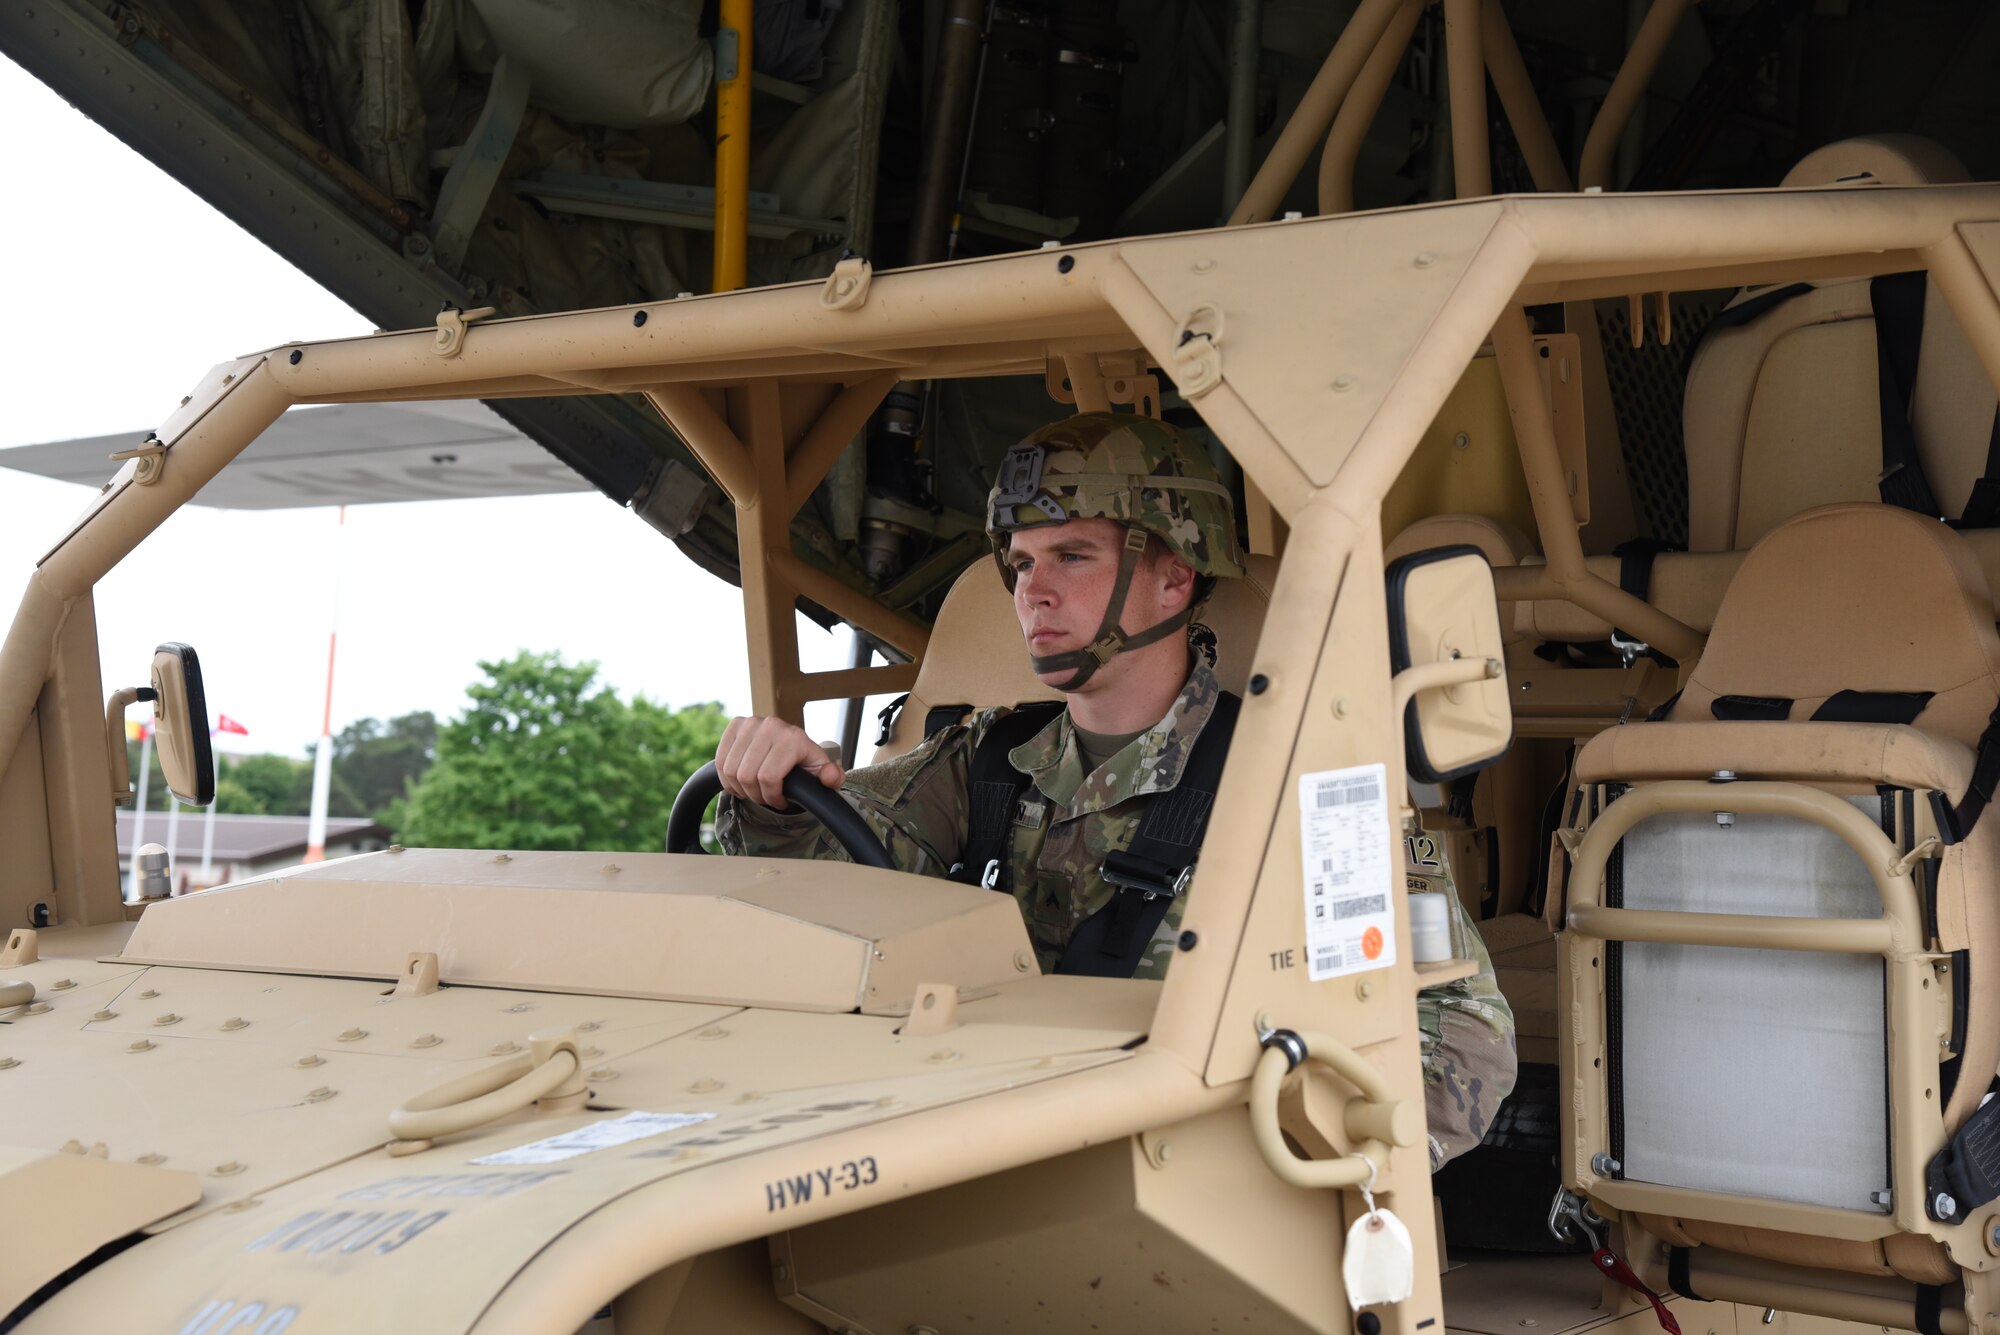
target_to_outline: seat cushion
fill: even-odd
[[[1711,705],[1720,696],[1777,697],[1792,700],[1791,718],[1804,719],[1838,691],[1933,693],[1913,726],[1930,735],[1974,748],[2000,695],[2000,638],[1985,577],[1969,546],[1947,525],[1879,502],[1825,506],[1793,517],[1772,531],[1745,559],[1723,599],[1708,643],[1669,719],[1675,722],[1712,719]]]

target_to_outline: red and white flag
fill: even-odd
[[[217,733],[233,733],[247,736],[249,731],[245,726],[225,714],[218,714],[216,727],[213,731]]]

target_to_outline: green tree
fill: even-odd
[[[596,663],[566,664],[559,655],[522,652],[510,660],[479,663],[485,678],[469,687],[470,706],[438,731],[435,762],[416,783],[393,823],[400,841],[411,846],[534,849],[659,850],[671,801],[688,775],[713,755],[727,719],[720,705],[710,703],[674,710],[639,696],[627,703],[609,688],[596,688]]]
[[[221,814],[285,814],[290,812],[288,795],[295,783],[292,772],[299,762],[284,757],[264,755],[239,758],[218,752],[214,756],[218,810]],[[171,797],[164,780],[158,748],[151,748],[149,758],[149,776],[146,787],[146,807],[149,812],[166,812]],[[128,743],[128,775],[136,794],[139,781],[138,765],[143,749],[140,743]],[[239,767],[248,763],[248,772],[240,779],[235,776]],[[305,782],[309,795],[310,773],[308,769]],[[304,814],[306,808],[301,806],[296,814]]]
[[[282,815],[305,816],[310,810],[313,768],[310,745],[306,761],[274,754],[233,755],[217,751],[214,755],[217,809],[220,814]],[[329,814],[337,816],[366,815],[381,820],[351,789],[341,772],[336,738],[336,761],[329,792]],[[157,747],[151,751],[146,807],[150,812],[166,812],[170,798],[161,769]],[[128,773],[136,793],[141,744],[128,742]],[[404,716],[430,720],[430,714]],[[392,719],[391,726],[405,721]]]
[[[311,773],[310,766],[291,758],[272,754],[259,754],[231,758],[223,771],[229,781],[249,799],[258,814],[303,815],[309,810]],[[299,797],[303,785],[303,800]]]
[[[256,815],[267,814],[258,800],[244,787],[228,777],[218,777],[216,791],[217,813],[233,815],[238,814]]]
[[[384,721],[366,717],[347,726],[334,739],[333,779],[336,787],[351,795],[355,811],[386,823],[393,809],[407,797],[412,785],[434,762],[438,729],[434,714],[419,710]]]

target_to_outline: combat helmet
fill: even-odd
[[[1016,578],[1005,557],[1013,531],[1080,518],[1106,518],[1126,526],[1127,537],[1113,591],[1091,645],[1030,659],[1039,675],[1075,668],[1063,690],[1077,689],[1117,653],[1153,643],[1191,623],[1213,579],[1242,577],[1245,571],[1235,532],[1233,499],[1204,453],[1171,424],[1140,415],[1100,412],[1080,414],[1042,427],[1006,452],[989,499],[986,525],[1004,581],[1011,592]],[[1130,580],[1150,534],[1203,577],[1198,595],[1181,614],[1132,633],[1120,627]]]

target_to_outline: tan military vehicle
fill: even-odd
[[[153,1329],[185,1335],[377,1330],[521,1332],[1431,1331],[1992,1331],[2000,1256],[1999,1108],[1985,1104],[1999,1060],[2000,824],[1979,819],[2000,775],[1994,383],[2000,382],[2000,186],[1952,183],[1949,156],[1899,137],[1829,145],[1774,190],[1573,194],[1501,25],[1453,48],[1452,80],[1490,78],[1544,195],[1491,195],[1485,120],[1452,99],[1458,202],[1343,213],[1360,132],[1334,110],[1380,98],[1421,4],[1361,7],[1225,229],[1096,241],[878,273],[856,256],[808,282],[517,318],[455,303],[426,328],[278,348],[218,365],[50,546],[0,647],[0,1189],[14,1228],[0,1255],[0,1324],[26,1333]],[[827,558],[798,518],[893,391],[907,384],[1002,387],[1048,416],[1118,406],[1198,421],[1234,469],[1254,560],[1204,613],[1243,711],[1165,982],[1040,976],[1011,898],[883,869],[838,799],[815,803],[855,864],[699,857],[700,787],[683,795],[664,854],[388,849],[170,900],[121,900],[112,813],[125,791],[124,715],[150,706],[170,784],[197,802],[211,792],[198,659],[178,642],[102,681],[91,589],[293,404],[437,400],[644,405],[733,520],[634,501],[677,536],[735,534],[757,711],[797,718],[806,701],[906,692],[883,752],[915,746],[934,712],[1039,698],[994,568],[946,531],[914,570]],[[1415,993],[1473,967],[1417,946],[1403,874],[1449,861],[1515,1009],[1523,1061],[1554,1069],[1543,1158],[1514,1182],[1428,1171]],[[1620,311],[1634,347],[1672,347],[1685,293],[1723,293],[1684,379],[1686,552],[1611,549],[1640,531],[1611,396],[1625,384],[1594,307]],[[1598,185],[1678,6],[1657,4],[1585,147],[1582,183]],[[802,673],[793,628],[801,601],[865,630],[890,663]],[[1328,122],[1321,217],[1270,220]],[[921,517],[874,510],[875,549]],[[901,585],[962,572],[936,606]],[[1461,37],[1498,7],[1452,4]]]
[[[1605,1266],[1714,1328],[1774,1310],[1914,1329],[1979,1330],[2000,1242],[1975,1116],[2000,1030],[1973,990],[1993,949],[1991,822],[1977,823],[2000,660],[1978,542],[1890,505],[1847,503],[1773,521],[1752,549],[1661,557],[1652,600],[1630,594],[1578,546],[1587,457],[1564,440],[1587,369],[1570,338],[1536,336],[1524,307],[1608,296],[1926,270],[1981,365],[2000,367],[2000,188],[1865,185],[1719,196],[1506,198],[1091,246],[658,304],[279,348],[218,366],[39,564],[5,644],[6,892],[5,1199],[20,1222],[3,1267],[22,1330],[723,1329],[1490,1329],[1511,1261],[1470,1262],[1471,1316],[1442,1298],[1422,1133],[1414,989],[1464,965],[1414,961],[1396,871],[1410,754],[1441,774],[1489,762],[1522,737],[1586,736],[1558,837],[1571,865],[1555,986],[1567,1213]],[[1227,673],[1247,703],[1165,984],[1037,976],[1011,899],[868,867],[695,857],[388,850],[144,907],[119,903],[109,825],[127,687],[101,708],[90,587],[290,404],[629,388],[657,404],[738,508],[759,707],[904,686],[912,705],[1013,700],[1019,661],[990,566],[975,563],[929,631],[804,564],[786,545],[788,515],[894,379],[1031,374],[1084,407],[1149,400],[1166,371],[1264,499],[1255,545],[1283,548],[1214,611]],[[1489,551],[1498,526],[1441,519],[1399,541],[1430,555],[1382,580],[1384,500],[1458,461],[1424,446],[1453,391],[1490,363],[1505,391],[1541,556]],[[1368,1186],[1407,1225],[1418,1265],[1408,1298],[1350,1312],[1340,1261]],[[797,672],[789,608],[804,592],[908,653],[910,664],[808,676]],[[193,660],[172,646],[145,676],[175,787],[193,796],[205,781]],[[1637,637],[1688,666],[1581,666],[1535,647]],[[1758,427],[1773,352],[1741,421],[1744,472],[1793,441]],[[1656,1319],[1624,1302],[1568,1312],[1568,1325]],[[1808,1072],[1822,1077],[1797,1106],[1773,1106]],[[1681,680],[1664,722],[1634,720]]]

